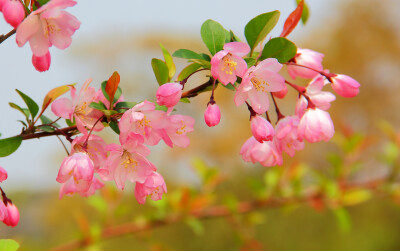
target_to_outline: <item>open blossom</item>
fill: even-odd
[[[9,200],[6,206],[7,214],[2,221],[5,225],[13,227],[17,226],[20,217],[18,208],[10,201]],[[1,212],[0,213],[1,216]],[[1,211],[1,208],[0,210]]]
[[[93,195],[96,191],[104,186],[104,183],[95,177],[93,177],[90,186],[86,191],[81,189],[72,179],[68,180],[67,182],[62,184],[60,189],[59,196],[60,200],[64,195],[70,196],[76,193],[84,197],[87,197]]]
[[[313,51],[314,50],[304,49],[299,48],[298,47],[296,56],[293,58],[293,62],[300,65],[307,66],[305,67],[298,66],[292,65],[288,65],[287,68],[289,74],[294,80],[296,77],[307,78],[313,78],[319,74],[318,71],[322,71],[323,69],[322,62],[324,55],[320,53]],[[311,70],[314,69],[316,70]]]
[[[68,48],[72,41],[71,37],[80,26],[80,22],[75,17],[62,9],[73,6],[77,3],[72,0],[51,0],[49,2],[30,14],[18,27],[16,33],[16,40],[19,47],[21,47],[28,41],[29,41],[31,49],[34,55],[38,57],[46,55],[52,45],[60,49]]]
[[[154,172],[150,175],[149,175],[144,183],[137,182],[135,186],[135,195],[136,199],[140,204],[144,204],[147,196],[151,196],[149,197],[154,201],[156,201],[162,199],[162,194],[167,192],[166,184],[165,183],[163,178],[159,173],[155,172]]]
[[[25,12],[24,8],[22,4],[19,0],[2,0],[0,4],[0,9],[3,13],[4,18],[6,22],[13,26],[15,28],[19,27],[18,26],[22,21],[25,17]]]
[[[51,56],[49,51],[48,53],[43,56],[38,56],[32,55],[32,63],[36,70],[40,72],[43,72],[49,70],[51,62]]]
[[[107,145],[101,137],[96,135],[91,134],[88,139],[87,141],[86,141],[87,137],[87,135],[80,136],[75,138],[72,143],[71,148],[71,155],[77,152],[82,152],[87,154],[90,158],[92,160],[95,171],[99,170],[102,166],[106,160],[107,156],[107,152],[106,149]],[[85,141],[86,143],[87,142],[86,148],[84,148]]]
[[[146,100],[145,101],[136,105],[124,113],[119,123],[120,134],[120,138],[124,141],[130,132],[134,132],[139,134],[143,136],[145,144],[152,145],[156,145],[163,137],[165,133],[163,129],[166,125],[167,121],[165,111],[155,110],[155,104]]]
[[[298,134],[299,138],[304,139],[312,143],[322,141],[320,140],[329,141],[334,134],[334,126],[330,116],[328,112],[322,110],[317,108],[309,108],[302,117],[299,123],[298,128]]]
[[[162,106],[163,105],[169,108],[168,114],[170,112],[174,106],[178,103],[181,98],[182,94],[182,88],[183,86],[179,83],[168,83],[161,85],[156,92],[157,104]]]
[[[167,123],[164,129],[165,133],[163,139],[168,146],[173,147],[173,145],[184,148],[189,147],[190,141],[186,134],[193,131],[195,121],[192,117],[188,116],[180,115],[175,115],[167,116]]]
[[[309,83],[305,89],[305,93],[311,101],[315,107],[320,108],[318,109],[326,110],[330,108],[330,103],[336,99],[335,95],[329,92],[321,91],[325,84],[324,77],[318,75]],[[300,96],[297,101],[296,106],[296,115],[302,117],[308,107],[308,101],[304,96]]]
[[[254,163],[258,162],[264,166],[271,166],[282,165],[283,161],[281,152],[279,150],[275,145],[274,141],[265,141],[262,143],[258,142],[253,136],[247,140],[241,148],[240,153],[245,161]]]
[[[108,180],[114,180],[119,189],[123,190],[127,180],[133,183],[138,182],[144,183],[147,177],[152,174],[152,172],[156,170],[155,166],[144,157],[150,153],[150,150],[143,145],[144,139],[142,135],[131,132],[126,138],[120,138],[121,145],[113,144],[108,145],[107,148],[109,155],[104,166],[105,172],[99,172],[103,179]]]
[[[250,47],[246,43],[240,42],[231,42],[225,44],[222,51],[216,53],[211,60],[211,73],[214,79],[216,79],[223,84],[226,85],[229,83],[234,84],[238,76],[242,78],[247,69],[247,65],[242,57],[246,55],[250,52]]]
[[[90,103],[95,102],[97,95],[95,89],[92,87],[88,87],[92,79],[87,79],[80,91],[79,94],[76,94],[76,90],[73,86],[71,89],[71,99],[66,98],[62,98],[55,100],[52,104],[51,109],[54,114],[60,117],[71,120],[75,119],[78,130],[82,133],[86,135],[88,131],[84,128],[90,129],[94,126],[93,131],[99,131],[103,129],[103,126],[101,122],[96,123],[104,114],[100,111],[89,107]]]
[[[212,127],[218,125],[220,121],[221,117],[221,113],[219,108],[217,104],[214,102],[215,103],[210,103],[208,104],[204,114],[204,119],[206,123],[209,127]]]
[[[89,189],[93,179],[94,171],[94,167],[93,163],[88,154],[81,152],[77,152],[69,156],[64,159],[59,170],[58,175],[56,179],[58,183],[65,183],[68,181],[73,182],[75,187],[77,191],[85,192]]]
[[[253,66],[247,70],[239,87],[235,95],[235,104],[238,106],[244,103],[248,99],[252,107],[256,113],[261,114],[267,111],[269,107],[269,93],[281,91],[285,85],[285,79],[281,76],[278,73],[283,66],[274,58],[268,58],[259,63],[257,66]]]
[[[259,115],[254,115],[256,116],[252,116],[250,121],[251,129],[253,135],[255,139],[261,143],[264,141],[270,141],[273,139],[274,133],[274,129],[270,122],[269,123],[266,119]]]
[[[357,81],[350,77],[346,75],[342,75],[340,74],[333,77],[331,78],[332,82],[331,86],[334,91],[338,94],[343,97],[354,97],[359,93],[359,89],[360,85]]]
[[[293,157],[296,151],[302,150],[304,148],[304,144],[303,140],[298,137],[298,132],[299,118],[296,116],[287,116],[284,118],[279,120],[276,126],[275,131],[275,136],[274,140],[277,147],[281,152],[286,152],[289,156]]]
[[[5,169],[0,166],[0,182],[2,182],[8,178],[8,175]]]

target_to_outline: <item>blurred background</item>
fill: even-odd
[[[400,2],[395,0],[378,1],[366,0],[307,0],[311,16],[305,26],[300,24],[289,37],[298,47],[311,49],[325,54],[323,65],[332,72],[350,75],[361,83],[360,95],[352,99],[337,97],[330,110],[337,132],[332,142],[309,144],[293,158],[285,158],[283,167],[270,168],[244,163],[239,154],[242,144],[250,135],[247,108],[234,106],[232,92],[224,88],[216,89],[216,99],[222,111],[221,125],[209,129],[203,121],[203,113],[209,98],[209,93],[199,95],[189,104],[178,104],[177,111],[196,118],[195,131],[190,135],[191,145],[188,149],[171,149],[163,144],[152,149],[149,159],[155,164],[166,179],[169,191],[168,200],[183,196],[184,191],[198,195],[204,193],[204,179],[199,173],[201,168],[217,172],[218,180],[212,190],[213,201],[222,198],[248,199],[254,191],[254,187],[275,171],[281,175],[288,170],[306,170],[311,173],[320,173],[333,178],[339,162],[353,161],[354,167],[346,177],[355,182],[384,179],[393,174],[392,169],[398,167],[400,108],[400,82],[395,74],[400,68]],[[124,98],[129,101],[155,100],[155,92],[158,86],[150,65],[151,57],[162,58],[159,43],[163,44],[171,53],[178,49],[190,49],[197,52],[208,52],[200,37],[200,25],[207,19],[216,20],[244,40],[243,27],[252,18],[262,13],[277,10],[281,10],[281,19],[271,35],[278,36],[286,18],[295,7],[295,1],[216,1],[206,0],[199,2],[172,1],[132,2],[117,0],[111,2],[101,0],[96,2],[82,1],[67,10],[82,22],[80,29],[74,34],[72,46],[62,51],[51,47],[52,64],[49,72],[39,74],[31,64],[31,52],[28,44],[19,49],[13,36],[0,45],[0,68],[3,73],[0,109],[4,117],[0,121],[0,131],[3,138],[19,134],[21,130],[17,121],[22,116],[8,106],[8,102],[23,104],[14,89],[19,89],[41,104],[43,98],[50,89],[65,84],[78,83],[78,89],[87,78],[93,78],[93,84],[96,88],[115,71],[119,71]],[[400,209],[395,196],[380,196],[375,193],[359,203],[348,203],[349,209],[333,206],[334,210],[325,210],[314,203],[295,203],[276,208],[266,208],[228,220],[220,218],[201,221],[190,220],[130,235],[99,241],[88,249],[109,250],[117,248],[128,250],[220,250],[225,247],[231,250],[400,250]],[[16,153],[0,160],[0,164],[8,171],[9,177],[2,186],[21,211],[21,223],[13,229],[0,225],[0,238],[14,238],[21,244],[21,250],[39,250],[48,249],[85,236],[86,232],[97,233],[104,227],[127,222],[140,222],[164,217],[156,214],[165,210],[163,202],[139,206],[133,196],[133,186],[128,186],[123,193],[117,192],[111,183],[100,195],[86,200],[77,196],[58,199],[59,184],[55,180],[61,161],[66,155],[56,137],[24,141]],[[289,99],[277,101],[283,113],[290,115],[294,112],[295,93],[289,93]],[[0,20],[0,34],[6,34],[12,28]],[[193,87],[203,82],[202,77],[191,79],[187,87]],[[112,133],[105,131],[102,135],[110,142],[118,141]],[[185,67],[186,60],[176,59],[177,73]],[[306,173],[302,179],[306,185],[314,182]],[[349,160],[349,156],[357,156],[357,161]]]

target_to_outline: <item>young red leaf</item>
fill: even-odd
[[[43,101],[41,113],[43,113],[43,112],[54,100],[68,91],[72,88],[74,88],[75,83],[70,85],[65,85],[57,87],[49,91],[46,95]]]
[[[304,0],[301,0],[298,5],[296,9],[289,15],[284,24],[284,27],[282,32],[280,35],[280,37],[285,37],[289,35],[297,25],[300,20],[302,16],[303,8],[304,4]]]
[[[107,82],[105,89],[105,90],[109,97],[110,103],[110,109],[112,109],[112,102],[114,99],[115,94],[118,88],[118,86],[120,82],[120,75],[117,73],[119,72],[114,72],[112,76],[111,76]]]

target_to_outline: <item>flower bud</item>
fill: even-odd
[[[32,63],[36,70],[40,72],[48,71],[51,63],[51,57],[50,52],[46,52],[48,53],[43,56],[39,57],[34,55],[32,55]]]
[[[284,85],[283,89],[277,92],[272,92],[272,93],[276,98],[283,99],[286,95],[288,93],[288,89],[286,85]]]
[[[220,109],[216,103],[210,104],[212,103],[209,103],[206,110],[204,114],[204,118],[206,123],[209,127],[212,127],[218,125],[220,121],[221,117]]]
[[[182,85],[179,83],[167,83],[165,84],[160,86],[157,91],[156,95],[157,99],[157,104],[166,106],[166,107],[170,108],[175,106],[179,101],[181,97],[182,93]]]
[[[294,59],[293,59],[296,64],[306,66],[306,67],[291,65],[289,64],[287,67],[288,72],[290,76],[294,79],[297,77],[306,78],[313,78],[319,74],[317,71],[322,71],[323,69],[322,64],[322,60],[324,56],[323,54],[307,49],[302,49],[298,48],[297,53],[297,54]],[[307,68],[312,68],[310,69]],[[314,70],[311,69],[316,69]]]
[[[333,77],[331,78],[332,82],[331,86],[334,91],[339,95],[343,97],[352,97],[356,96],[359,92],[359,89],[360,85],[357,81],[350,77],[346,75],[342,75],[340,74]]]
[[[261,116],[257,115],[251,117],[251,130],[253,135],[255,139],[261,143],[264,141],[270,141],[273,139],[274,133],[274,129],[272,125],[266,119]]]
[[[0,182],[2,182],[7,179],[8,175],[5,169],[0,166]]]
[[[8,202],[6,207],[7,211],[7,217],[4,218],[3,222],[8,226],[15,227],[18,223],[20,218],[18,209],[15,205],[10,202]]]
[[[2,10],[6,22],[13,26],[15,28],[19,27],[18,26],[22,21],[25,17],[25,11],[20,1],[16,0],[4,0],[2,6],[1,10]]]
[[[318,142],[322,140],[327,141],[331,139],[334,134],[334,126],[330,116],[328,112],[322,110],[317,108],[313,109],[308,109],[304,114],[300,120],[298,127],[298,137],[301,139],[305,139],[312,143]]]

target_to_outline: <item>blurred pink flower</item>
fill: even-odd
[[[6,22],[13,26],[16,29],[25,17],[25,12],[24,8],[22,4],[19,0],[3,0],[0,4],[0,9],[3,13],[4,18]]]
[[[136,199],[140,204],[144,204],[147,196],[151,196],[149,197],[154,201],[156,201],[162,199],[162,194],[167,192],[166,184],[165,183],[163,178],[159,173],[155,172],[154,172],[150,175],[149,175],[144,183],[136,182],[135,191],[135,195]]]
[[[282,165],[283,161],[281,152],[278,149],[273,141],[265,141],[262,143],[258,142],[253,136],[247,140],[243,145],[240,151],[240,153],[245,161],[254,163],[258,162],[264,166],[271,166]]]
[[[4,223],[8,226],[15,227],[19,223],[19,219],[20,217],[18,208],[10,201],[9,200],[6,206],[7,214],[7,215],[3,220]],[[1,208],[0,210],[1,212]]]
[[[280,120],[279,120],[275,128],[275,138],[274,140],[278,149],[282,152],[286,152],[289,156],[293,157],[296,151],[304,149],[304,143],[298,136],[298,132],[299,118],[296,116],[287,116]]]
[[[3,167],[0,166],[0,182],[2,182],[8,178],[8,175],[6,171]]]

